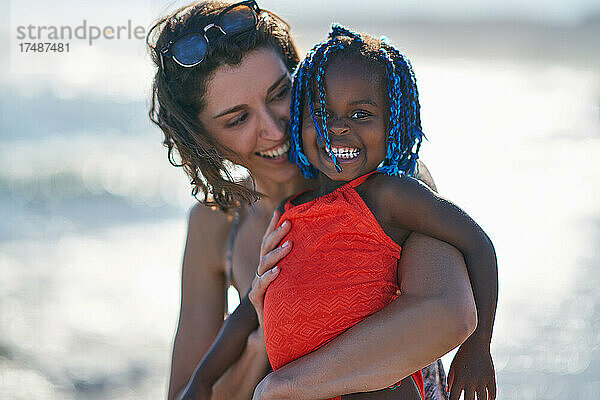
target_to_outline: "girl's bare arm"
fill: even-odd
[[[393,223],[414,232],[418,232],[445,241],[460,250],[464,257],[471,282],[479,318],[478,328],[469,340],[481,342],[489,347],[496,307],[498,288],[498,278],[496,254],[490,239],[478,224],[464,211],[450,201],[440,196],[416,180],[405,176],[400,178],[380,176],[375,200],[389,212]]]
[[[416,180],[406,177],[399,178],[379,176],[376,200],[383,209],[391,211],[391,224],[435,237],[453,245],[461,251],[464,256],[477,308],[479,324],[476,330],[460,348],[453,360],[448,375],[448,382],[450,390],[450,400],[458,400],[463,390],[467,399],[473,398],[476,393],[478,398],[494,400],[496,395],[495,372],[490,350],[490,345],[498,295],[498,274],[495,250],[489,238],[477,223],[456,205],[433,192]]]

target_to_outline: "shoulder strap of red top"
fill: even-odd
[[[379,172],[376,170],[373,171],[354,179],[355,180],[349,181],[349,185],[354,188],[355,188],[365,182],[367,178],[373,174]]]

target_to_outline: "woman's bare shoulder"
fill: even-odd
[[[231,229],[232,221],[232,217],[217,209],[211,208],[201,204],[196,204],[189,210],[188,227],[188,233],[186,245],[186,252],[189,256],[202,258],[203,262],[199,263],[194,263],[194,265],[202,265],[219,268],[221,267],[225,256],[228,236]]]
[[[199,223],[207,223],[216,224],[216,227],[223,225],[229,224],[231,221],[231,217],[226,213],[216,208],[207,206],[201,203],[197,203],[189,209],[189,218],[190,222]]]

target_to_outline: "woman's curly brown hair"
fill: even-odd
[[[149,117],[164,133],[164,144],[168,149],[168,159],[172,165],[182,167],[191,179],[192,195],[203,204],[217,207],[227,212],[243,203],[252,203],[262,195],[231,176],[233,164],[222,155],[224,149],[207,134],[198,117],[204,106],[204,95],[207,84],[215,70],[222,65],[238,65],[246,54],[260,48],[274,49],[281,57],[290,72],[295,68],[299,61],[297,50],[291,38],[288,24],[274,13],[264,10],[260,14],[256,29],[231,37],[224,36],[212,42],[205,58],[199,65],[191,68],[181,67],[169,57],[161,58],[160,51],[172,40],[186,32],[197,32],[214,21],[219,12],[231,4],[223,1],[203,1],[187,5],[160,19],[153,25],[147,36],[147,45],[156,70],[153,82]],[[175,161],[175,151],[179,154],[180,162]]]

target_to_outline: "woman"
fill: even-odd
[[[288,140],[285,133],[289,117],[290,73],[298,62],[298,55],[290,37],[287,24],[273,13],[259,10],[252,0],[231,7],[221,2],[197,3],[184,7],[159,21],[150,32],[149,41],[157,71],[154,81],[150,117],[163,131],[171,162],[182,166],[192,180],[193,192],[201,202],[214,208],[197,205],[191,211],[182,274],[182,299],[179,322],[174,345],[169,397],[173,399],[184,386],[222,326],[227,284],[232,283],[240,293],[247,293],[254,281],[253,298],[258,309],[266,286],[276,275],[268,272],[289,249],[275,247],[286,230],[264,233],[274,209],[282,199],[311,185],[287,159]],[[472,295],[461,255],[447,244],[416,235],[407,241],[401,263],[403,296],[324,347],[275,374],[271,373],[263,380],[268,368],[261,330],[250,334],[245,352],[213,388],[213,398],[249,399],[258,382],[257,398],[285,398],[292,395],[301,398],[327,398],[329,393],[347,393],[375,390],[428,364],[465,340],[473,330],[476,320]],[[231,173],[233,164],[243,166],[250,172],[251,180],[242,181]],[[423,166],[421,179],[433,185]],[[175,149],[182,162],[177,164],[173,158]],[[441,396],[442,386],[434,383],[433,387]]]

